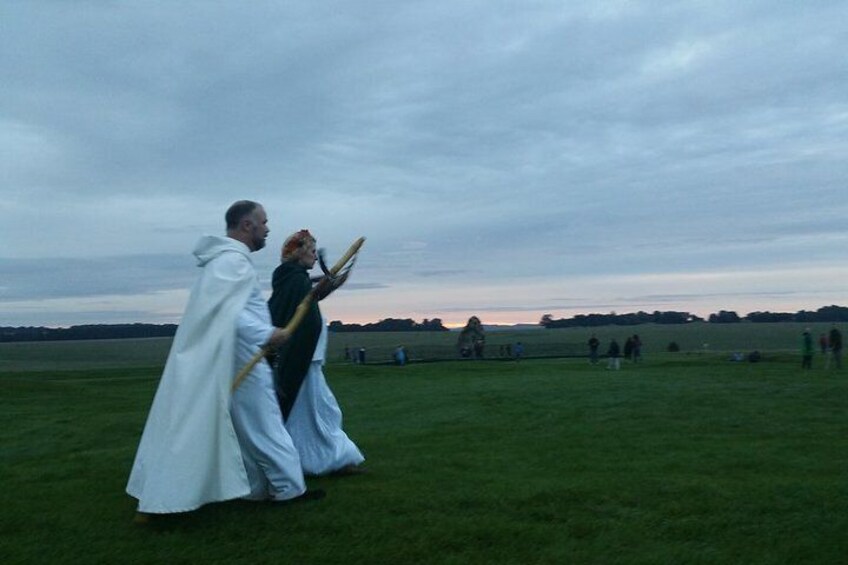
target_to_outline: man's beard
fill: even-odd
[[[254,236],[253,241],[253,250],[256,251],[260,250],[265,247],[266,243],[266,238],[264,237],[260,237]]]

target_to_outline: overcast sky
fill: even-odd
[[[254,255],[260,282],[267,291],[286,234],[309,227],[333,261],[359,235],[368,240],[349,285],[321,305],[327,318],[364,323],[387,317],[438,318],[456,325],[476,313],[487,323],[537,322],[544,313],[566,318],[581,313],[683,310],[703,315],[722,309],[792,311],[848,302],[848,5],[844,1],[760,2],[517,1],[327,2],[148,2],[3,0],[0,14],[0,325],[64,326],[83,323],[178,322],[197,269],[190,251],[202,233],[224,234],[223,213],[232,201],[248,198],[265,204],[271,230],[267,248]]]

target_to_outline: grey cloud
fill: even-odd
[[[42,326],[49,327],[94,324],[150,323],[154,324],[171,323],[178,323],[179,319],[163,319],[161,314],[140,310],[91,309],[82,312],[75,310],[71,311],[53,308],[49,311],[29,312],[23,315],[6,313],[0,321],[0,325],[16,327]]]
[[[430,270],[426,270],[413,272],[415,276],[427,278],[434,277],[441,277],[458,275],[462,275],[467,273],[467,271],[462,269],[434,269]]]
[[[70,297],[87,297],[107,294],[120,295],[129,295],[190,287],[198,272],[191,258],[178,255],[158,255],[113,257],[95,259],[71,259],[57,258],[48,260],[0,259],[0,280],[4,281],[0,289],[0,300],[25,300]]]
[[[645,295],[630,297],[624,297],[617,299],[622,302],[635,303],[694,301],[712,298],[737,297],[779,297],[790,296],[799,294],[798,292],[788,291],[759,291],[757,292],[732,292],[714,293],[706,292],[702,294],[694,293],[667,294]]]
[[[435,2],[421,3],[253,3],[250,8],[187,1],[164,11],[146,4],[21,2],[4,7],[4,33],[0,41],[0,172],[8,189],[0,206],[0,239],[15,258],[65,256],[50,269],[35,262],[0,267],[6,297],[92,296],[102,292],[128,293],[189,286],[195,272],[178,268],[197,231],[219,231],[223,207],[241,196],[262,200],[272,217],[272,248],[282,243],[283,233],[307,225],[338,248],[360,233],[370,237],[356,273],[391,288],[415,276],[428,285],[471,285],[480,280],[566,279],[573,275],[724,269],[808,261],[844,263],[846,152],[848,148],[848,59],[833,55],[846,50],[841,2],[787,3],[542,2],[534,3]],[[149,277],[111,257],[121,254],[173,254],[172,262],[150,258]],[[277,253],[256,256],[260,282],[267,288]],[[35,216],[42,218],[38,237],[28,237]]]
[[[449,313],[454,312],[482,311],[491,312],[514,312],[537,311],[558,310],[563,309],[561,305],[557,306],[547,305],[537,305],[528,304],[524,305],[470,305],[467,307],[448,307],[436,308],[437,311]]]

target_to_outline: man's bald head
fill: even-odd
[[[253,251],[257,251],[263,248],[269,231],[267,224],[267,217],[263,207],[257,202],[246,200],[240,200],[230,206],[225,215],[228,236],[245,244]]]

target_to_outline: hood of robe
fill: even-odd
[[[207,235],[200,238],[193,251],[193,255],[197,258],[197,266],[202,267],[210,261],[225,252],[238,252],[243,254],[252,262],[250,249],[243,243],[232,238],[224,236]]]

